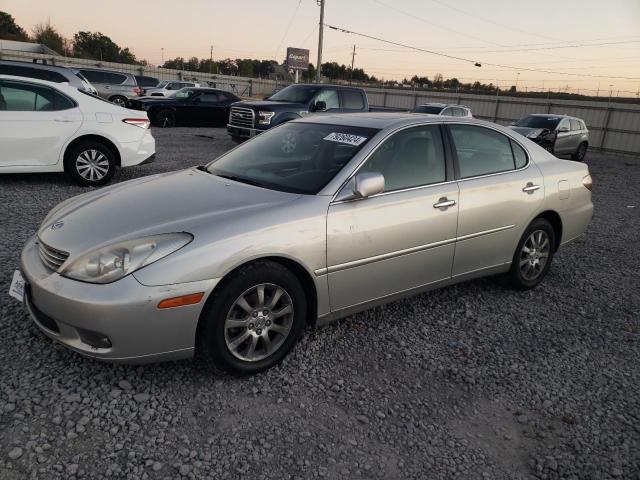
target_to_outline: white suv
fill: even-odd
[[[420,105],[414,108],[412,112],[434,115],[446,116],[463,117],[472,118],[472,114],[470,108],[462,105],[447,104],[439,103],[428,103],[426,104]]]
[[[149,130],[149,121],[146,113],[120,107],[91,94],[65,84],[0,74],[0,173],[53,172],[64,171],[79,184],[93,186],[102,185],[108,182],[117,167],[128,167],[152,161],[155,155],[155,141]]]
[[[144,90],[144,96],[168,96],[180,89],[188,87],[192,87],[199,88],[200,84],[195,82],[179,81],[164,81],[153,88],[149,88]]]

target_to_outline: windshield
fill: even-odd
[[[305,104],[310,101],[319,89],[319,87],[313,86],[291,85],[266,98],[267,100],[284,102],[301,103]]]
[[[271,189],[293,193],[316,194],[331,180],[378,131],[377,129],[336,125],[294,122],[285,124],[262,134],[215,160],[207,166],[207,171],[215,175]]]
[[[519,127],[534,128],[540,128],[545,129],[554,130],[558,124],[560,120],[560,118],[540,116],[527,116],[517,121],[514,125]]]
[[[191,97],[195,92],[196,91],[190,88],[183,88],[181,89],[176,91],[170,95],[169,96],[170,98],[185,99]]]
[[[168,86],[169,81],[164,81],[160,82],[156,87],[153,88],[164,88],[167,84]]]
[[[435,106],[423,105],[421,106],[417,106],[414,110],[415,113],[436,114],[438,114],[445,108],[441,106]]]

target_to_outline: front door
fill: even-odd
[[[460,195],[457,239],[453,269],[454,277],[481,271],[488,268],[501,266],[511,261],[519,239],[544,198],[544,185],[542,175],[534,163],[528,163],[526,152],[520,145],[503,134],[490,128],[473,125],[453,125],[449,126],[453,144],[452,148],[456,156]]]
[[[28,82],[8,80],[1,80],[0,85],[0,153],[0,167],[33,166],[44,166],[57,164],[62,148],[67,141],[78,129],[82,123],[82,114],[73,101],[52,88]]]
[[[575,151],[574,140],[576,131],[572,133],[570,125],[570,120],[564,117],[560,122],[557,128],[557,137],[554,146],[554,154],[563,154],[572,153]]]
[[[327,222],[327,260],[331,307],[335,311],[378,299],[450,278],[456,233],[458,212],[458,188],[456,182],[447,182],[452,173],[447,171],[440,127],[431,125],[403,129],[387,138],[360,168],[358,173],[379,172],[385,177],[385,192],[365,199],[332,203],[329,208]]]

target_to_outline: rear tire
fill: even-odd
[[[158,112],[154,117],[154,125],[161,128],[173,128],[176,124],[176,120],[174,112],[170,110],[165,109]]]
[[[65,153],[64,166],[65,172],[76,183],[83,186],[100,186],[109,182],[115,172],[117,162],[115,154],[107,145],[95,140],[88,140],[77,143]]]
[[[200,316],[196,340],[196,352],[213,372],[240,376],[258,373],[272,367],[281,361],[294,346],[303,332],[306,321],[306,299],[304,291],[295,275],[280,264],[269,261],[260,261],[242,267],[217,288],[208,300]]]
[[[109,101],[115,104],[124,108],[128,107],[127,106],[127,98],[122,96],[114,96],[109,98]]]
[[[582,162],[585,158],[588,146],[586,142],[582,142],[578,147],[575,153],[570,156],[573,160]]]
[[[502,278],[508,285],[517,290],[527,290],[535,287],[540,284],[549,271],[554,254],[556,242],[554,229],[548,221],[543,218],[535,218],[524,232],[513,256],[510,270]]]

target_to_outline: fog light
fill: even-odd
[[[81,339],[84,343],[96,348],[110,348],[112,345],[109,338],[105,335],[98,332],[91,331],[77,328],[78,333]]]

